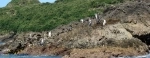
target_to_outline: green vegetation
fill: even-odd
[[[34,1],[29,0],[31,2],[29,3],[25,3],[24,1],[26,1],[27,2],[28,0],[20,0],[21,1],[17,2],[18,0],[12,0],[7,6],[9,7],[0,8],[0,31],[17,31],[21,32],[30,31],[44,31],[53,29],[60,25],[65,24],[67,24],[71,22],[72,21],[76,21],[82,18],[94,16],[95,13],[101,13],[105,7],[109,6],[110,4],[114,4],[119,3],[124,1],[122,0],[58,0],[54,3],[38,3],[38,2],[34,0],[35,3],[32,2]],[[20,4],[21,6],[18,6],[18,2]],[[10,6],[11,4],[11,8]]]
[[[7,3],[7,7],[11,7],[20,6],[25,6],[33,4],[37,4],[41,3],[37,0],[12,0],[8,5]]]

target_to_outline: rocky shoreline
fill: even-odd
[[[0,49],[1,53],[20,54],[39,55],[61,55],[65,58],[94,58],[92,57],[99,58],[108,58],[114,56],[114,57],[123,56],[130,56],[143,55],[147,53],[148,53],[150,43],[148,43],[150,36],[150,10],[150,6],[148,3],[142,2],[125,2],[127,3],[118,4],[120,5],[111,6],[104,11],[104,14],[98,15],[101,17],[97,22],[97,19],[93,18],[85,18],[83,23],[79,22],[72,22],[69,24],[57,27],[58,28],[48,31],[38,32],[23,32],[21,33],[11,32],[7,34],[3,35],[0,36],[0,42],[5,42],[5,44],[1,45],[0,44]],[[102,26],[101,19],[105,19],[107,23],[106,24],[105,26]],[[52,35],[51,37],[48,36],[48,32],[49,32],[51,31]],[[90,27],[88,21],[90,19],[92,23],[91,23]]]

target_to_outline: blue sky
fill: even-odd
[[[0,7],[4,7],[12,0],[0,0]],[[48,2],[52,3],[56,0],[38,0],[42,3]]]

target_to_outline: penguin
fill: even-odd
[[[80,20],[82,24],[84,21],[83,19]]]

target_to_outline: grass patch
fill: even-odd
[[[119,3],[123,1],[124,0],[58,0],[54,3],[36,3],[38,4],[31,3],[27,4],[23,2],[22,2],[21,6],[17,6],[16,3],[19,3],[15,1],[8,5],[8,6],[11,5],[11,7],[8,7],[0,8],[0,32],[5,31],[16,31],[20,32],[33,31],[44,31],[51,30],[55,28],[60,25],[65,24],[67,24],[73,21],[77,21],[81,19],[81,18],[90,17],[94,16],[95,13],[102,13],[104,9],[103,7],[106,7],[107,5]],[[20,0],[22,1],[24,0]],[[16,5],[13,5],[14,4]]]

